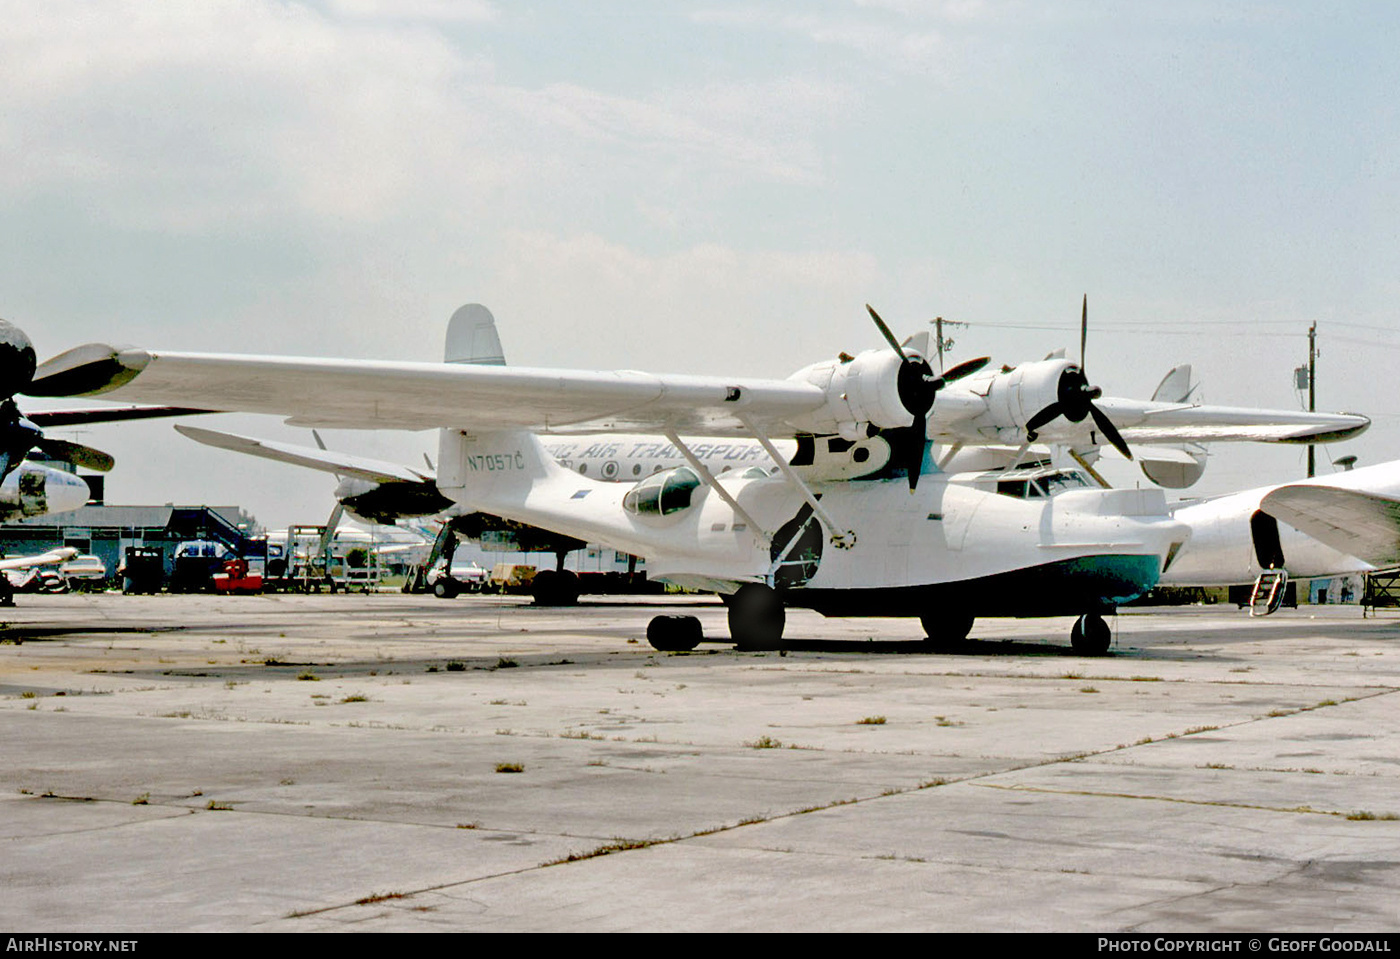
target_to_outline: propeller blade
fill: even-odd
[[[1062,404],[1057,401],[1048,405],[1032,416],[1026,425],[1027,437],[1033,441],[1036,431],[1062,414]]]
[[[899,342],[890,329],[872,307],[867,303],[867,310],[883,336],[901,359],[907,361],[908,358]]]
[[[1087,294],[1085,294],[1083,300],[1081,319],[1081,334],[1080,369],[1085,370],[1085,355],[1087,340]]]
[[[926,415],[920,414],[914,417],[914,422],[911,427],[912,432],[910,441],[908,445],[908,458],[906,462],[906,469],[911,493],[916,490],[927,446],[927,422]]]
[[[103,472],[110,471],[116,463],[111,455],[88,446],[63,440],[42,438],[34,446],[51,458],[67,462],[96,471]]]
[[[991,357],[982,357],[963,362],[953,367],[943,374],[941,378],[944,383],[952,382],[978,372],[990,362]]]
[[[1123,438],[1109,418],[1095,406],[1090,404],[1089,411],[1098,429],[1121,454],[1129,460],[1133,460],[1132,454]]]

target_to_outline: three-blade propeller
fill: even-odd
[[[1057,385],[1057,398],[1032,416],[1026,424],[1026,435],[1029,442],[1036,441],[1038,430],[1060,416],[1073,423],[1081,422],[1091,416],[1098,431],[1127,459],[1134,459],[1124,439],[1111,421],[1092,401],[1102,396],[1102,390],[1089,384],[1084,368],[1084,360],[1087,337],[1087,293],[1084,298],[1081,317],[1081,337],[1080,366],[1068,366],[1061,375]]]
[[[911,492],[916,489],[924,458],[927,438],[927,417],[934,404],[937,393],[947,384],[977,372],[990,361],[990,357],[982,357],[964,362],[939,375],[934,374],[928,360],[916,353],[907,353],[887,325],[871,306],[867,304],[867,310],[883,336],[901,360],[897,383],[898,395],[904,407],[913,417],[910,436],[913,440],[905,445],[904,462]]]

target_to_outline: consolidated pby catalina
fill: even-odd
[[[646,557],[651,576],[725,595],[732,639],[743,648],[770,648],[782,637],[786,605],[809,607],[827,615],[917,616],[934,640],[965,637],[976,615],[1077,615],[1070,641],[1081,652],[1102,652],[1112,638],[1102,616],[1153,587],[1184,546],[1190,529],[1169,514],[1162,490],[1095,489],[1088,482],[1043,499],[1013,498],[950,480],[929,453],[936,438],[955,451],[967,445],[1048,443],[1092,447],[1104,439],[1130,456],[1125,438],[1175,443],[1229,440],[1320,441],[1359,433],[1370,421],[1353,415],[1277,413],[1172,402],[1101,399],[1079,365],[1058,357],[997,371],[974,359],[937,375],[915,339],[900,343],[872,310],[871,315],[889,346],[810,365],[786,379],[553,370],[483,365],[473,339],[490,313],[474,304],[453,315],[444,364],[151,351],[88,343],[41,365],[30,391],[282,415],[291,425],[409,430],[440,429],[435,490],[463,510],[485,513]],[[664,436],[687,463],[625,484],[582,475],[550,457],[538,433],[608,433],[627,431]],[[750,437],[762,446],[777,469],[714,474],[683,437]],[[658,649],[691,649],[703,637],[693,617],[659,616],[647,633]],[[784,457],[773,443],[795,438],[796,454]]]

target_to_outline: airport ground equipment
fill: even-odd
[[[241,593],[253,594],[262,592],[264,579],[261,574],[251,571],[249,561],[238,556],[225,561],[221,571],[212,575],[214,591],[222,594]]]
[[[122,582],[122,592],[127,594],[146,593],[157,593],[162,589],[165,579],[164,551],[155,547],[131,546],[126,549],[123,560],[118,569],[118,575]]]
[[[1362,601],[1364,615],[1368,609],[1372,612],[1380,608],[1391,608],[1400,606],[1400,571],[1388,570],[1368,573],[1365,578],[1365,584]]]
[[[283,590],[304,593],[321,592],[323,588],[335,593],[337,585],[331,573],[331,558],[326,525],[297,524],[288,528],[284,554],[287,562],[287,572],[280,585]]]

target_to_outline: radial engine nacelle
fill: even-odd
[[[355,518],[365,522],[391,525],[401,519],[430,516],[449,508],[454,504],[440,493],[432,480],[424,480],[416,483],[404,481],[375,481],[351,477],[347,477],[338,484],[334,494],[338,502]]]
[[[962,420],[983,436],[1008,430],[1016,432],[1016,436],[999,436],[1003,440],[1016,441],[1034,415],[1060,400],[1062,378],[1071,370],[1078,370],[1077,365],[1061,357],[1022,364],[1006,372],[997,372],[987,379],[977,378],[942,396],[934,413],[934,421]],[[1041,428],[1040,433],[1051,434],[1056,432],[1056,420]]]
[[[810,383],[825,391],[827,399],[825,407],[791,423],[797,430],[818,434],[837,434],[850,441],[866,436],[868,426],[885,429],[911,426],[914,418],[901,395],[900,376],[910,365],[893,352],[886,350],[867,350],[853,357],[811,364],[788,378]]]

